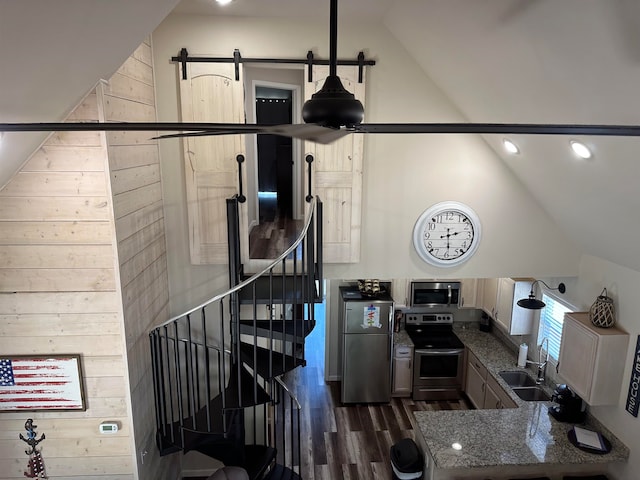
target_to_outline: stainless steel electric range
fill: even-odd
[[[453,313],[437,313],[430,311],[413,310],[404,313],[405,329],[414,344],[413,391],[412,396],[414,400],[452,400],[461,398],[464,367],[464,345],[453,332]]]

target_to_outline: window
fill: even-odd
[[[538,340],[537,344],[540,345],[543,339],[547,336],[549,343],[549,355],[554,361],[558,360],[563,327],[564,313],[574,311],[566,305],[555,299],[543,293],[542,300],[546,305],[540,312],[540,316],[538,336]]]

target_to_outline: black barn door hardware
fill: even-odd
[[[235,79],[239,82],[239,65],[242,63],[267,64],[296,64],[309,66],[307,82],[312,82],[312,65],[330,65],[330,60],[324,60],[315,58],[313,52],[309,50],[305,59],[258,58],[246,58],[242,57],[239,50],[235,49],[232,57],[210,57],[190,56],[186,48],[182,48],[178,56],[171,57],[171,61],[182,63],[182,79],[187,80],[187,63],[235,63]],[[359,66],[358,82],[362,83],[363,72],[365,66],[372,66],[376,64],[375,60],[367,60],[363,52],[360,51],[356,60],[337,60],[337,65],[355,66]]]
[[[307,203],[310,203],[313,198],[312,191],[312,170],[311,165],[314,160],[314,159],[313,155],[310,154],[306,155],[305,160],[308,164],[308,193],[305,199]]]
[[[243,194],[242,170],[242,163],[243,163],[245,159],[244,155],[240,154],[238,154],[236,158],[236,160],[238,164],[238,177],[239,189],[238,202],[240,203],[244,203],[246,202],[246,198]]]

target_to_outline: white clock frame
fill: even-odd
[[[479,245],[481,237],[481,224],[478,216],[473,209],[462,203],[454,201],[445,201],[433,205],[424,211],[418,219],[415,224],[413,232],[413,243],[416,251],[422,260],[432,265],[440,267],[451,267],[456,266],[470,259],[476,251]],[[450,260],[441,259],[433,256],[428,251],[423,239],[423,235],[432,217],[451,211],[463,214],[468,218],[473,229],[473,238],[470,247],[461,255]]]

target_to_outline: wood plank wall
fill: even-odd
[[[140,480],[177,479],[181,454],[160,458],[155,443],[155,416],[150,352],[148,332],[155,326],[169,318],[169,299],[161,176],[157,141],[150,138],[155,135],[149,132],[109,132],[107,139],[118,251],[119,272],[122,295],[126,346],[137,467]],[[156,117],[151,41],[145,41],[124,64],[105,86],[103,100],[105,121],[131,121],[154,122]],[[141,453],[147,451],[143,462]]]
[[[23,480],[28,458],[24,453],[25,445],[17,436],[24,431],[25,419],[31,418],[46,438],[40,445],[49,478],[132,479],[135,466],[133,462],[121,301],[117,279],[112,201],[110,197],[105,136],[99,133],[58,133],[51,135],[0,193],[0,356],[16,354],[57,354],[80,353],[84,373],[86,412],[0,412],[0,468],[2,478]],[[97,120],[99,116],[98,98],[94,91],[72,113],[69,120]],[[99,435],[99,423],[106,420],[119,421],[122,428],[116,435]]]
[[[40,444],[48,476],[52,479],[115,480],[178,479],[180,455],[159,458],[153,437],[155,432],[153,396],[148,336],[151,326],[168,318],[168,288],[160,175],[157,145],[144,133],[56,133],[51,136],[0,193],[0,355],[81,353],[87,406],[86,412],[0,412],[0,468],[3,480],[23,479],[27,460],[19,433],[24,433],[24,421],[30,417],[47,439]],[[68,120],[155,121],[155,108],[150,40],[144,42],[106,85],[101,85],[77,107]],[[115,435],[99,435],[98,426],[104,420],[118,420],[122,429]]]

